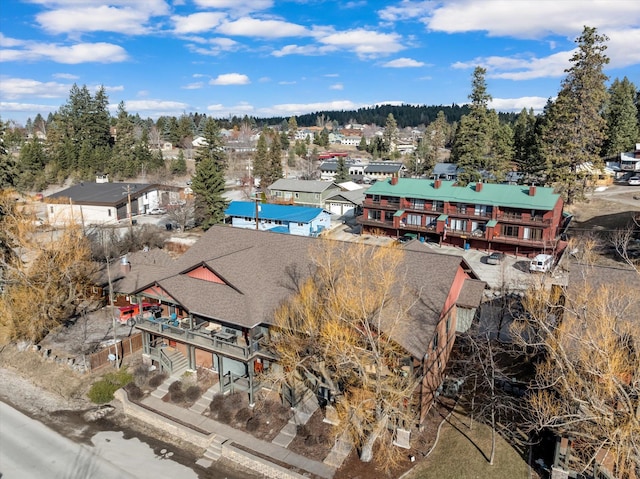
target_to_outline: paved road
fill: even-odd
[[[93,447],[76,443],[0,401],[0,478],[5,479],[39,479],[43,478],[72,479],[98,478],[103,479],[194,479],[198,477],[193,470],[170,460],[171,452],[167,451],[164,455],[158,456],[145,444],[134,438],[125,440],[121,432],[107,431],[100,432],[92,438]]]

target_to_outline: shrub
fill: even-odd
[[[311,434],[311,432],[307,426],[305,425],[298,425],[297,428],[297,435],[306,439],[308,439]]]
[[[170,392],[170,396],[171,402],[176,403],[180,403],[184,402],[185,398],[185,393],[181,390],[183,389],[177,389],[175,390]]]
[[[252,416],[253,414],[250,408],[246,407],[244,407],[237,412],[235,416],[235,420],[239,425],[244,426],[247,422]]]
[[[146,383],[148,376],[149,372],[146,365],[139,365],[135,368],[134,373],[133,373],[136,385],[140,386],[141,387]]]
[[[223,423],[228,424],[231,422],[232,416],[231,412],[229,409],[222,407],[224,408],[218,409],[217,418],[217,420]]]
[[[144,395],[144,394],[141,388],[134,383],[130,383],[124,388],[126,389],[128,393],[129,399],[136,401],[141,399]]]
[[[149,379],[148,383],[150,387],[155,388],[159,387],[166,379],[167,376],[163,373],[157,373]]]
[[[258,417],[254,416],[253,416],[247,421],[246,426],[247,431],[251,432],[255,432],[260,426],[260,421]]]
[[[171,393],[178,391],[182,391],[182,382],[179,380],[177,380],[170,384],[168,391]]]
[[[198,386],[192,385],[187,388],[185,392],[186,399],[191,402],[195,401],[199,398],[201,394],[201,390]]]
[[[224,396],[223,396],[219,394],[213,397],[211,402],[210,405],[210,410],[215,413],[216,412],[223,408],[224,404]]]
[[[129,373],[125,367],[115,372],[111,372],[106,374],[92,385],[88,393],[88,396],[91,401],[97,404],[103,404],[111,401],[114,397],[113,395],[115,391],[125,386],[133,380],[133,376]]]

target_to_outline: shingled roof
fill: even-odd
[[[191,313],[249,328],[262,324],[272,324],[274,310],[295,292],[299,282],[310,275],[313,269],[310,252],[314,246],[320,246],[319,239],[294,236],[285,236],[268,232],[219,226],[214,226],[207,231],[195,245],[163,271],[154,281]],[[403,284],[415,297],[407,320],[390,332],[391,337],[413,355],[419,357],[426,351],[462,261],[461,257],[425,251],[406,251],[397,276],[404,280]],[[214,282],[188,277],[187,272],[203,265],[223,281]],[[138,292],[144,290],[148,285],[139,286]]]

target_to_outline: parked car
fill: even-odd
[[[149,214],[154,215],[159,215],[166,214],[167,212],[167,210],[163,208],[161,208],[157,207],[159,208],[154,208],[149,211]]]
[[[402,244],[407,243],[415,239],[417,239],[417,234],[409,233],[407,233],[402,236],[398,238],[397,238],[396,242]]]
[[[499,252],[492,252],[487,258],[487,263],[493,265],[498,265],[502,263],[506,257],[507,256],[503,253]]]
[[[640,186],[640,176],[634,176],[630,178],[629,178],[627,182],[629,186]]]

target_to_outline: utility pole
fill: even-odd
[[[129,227],[130,231],[130,236],[133,237],[133,227],[132,210],[131,195],[131,191],[135,189],[134,185],[133,188],[131,184],[127,184],[124,188],[127,194],[128,204]]]
[[[255,203],[255,214],[256,230],[259,230],[259,213],[260,209],[259,202],[259,198],[256,193],[255,199],[254,197]]]

